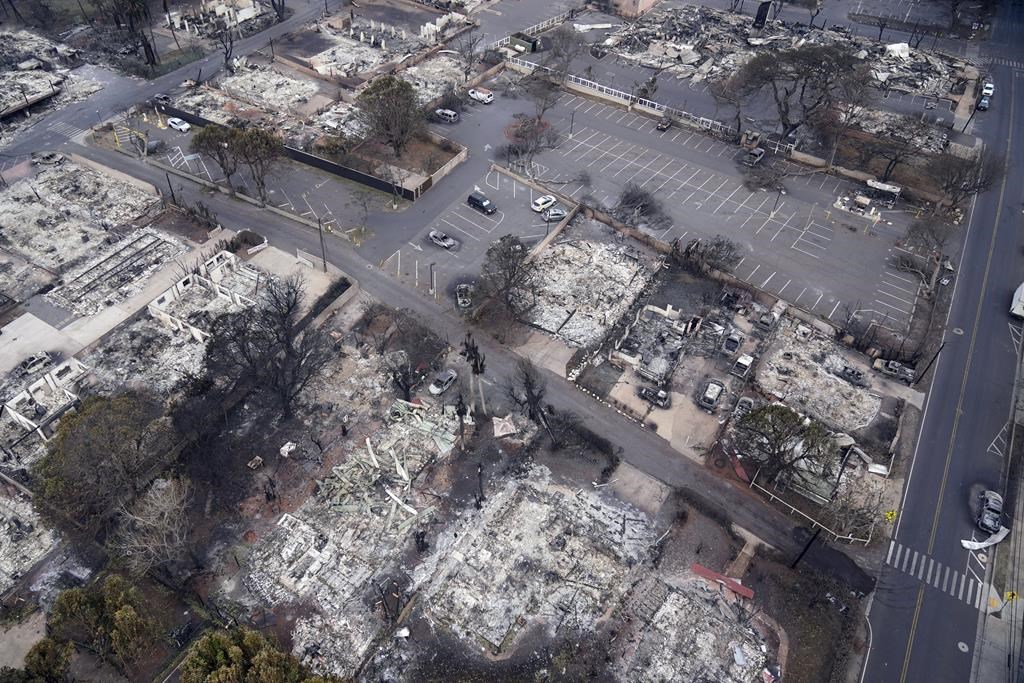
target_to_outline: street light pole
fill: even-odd
[[[327,272],[326,249],[322,220],[319,216],[317,218],[320,242],[321,246],[322,254],[322,259],[323,269],[324,273],[328,273]]]

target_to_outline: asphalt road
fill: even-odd
[[[942,353],[937,363],[916,456],[906,487],[896,532],[871,605],[872,645],[863,681],[969,681],[979,621],[991,598],[1000,598],[989,593],[991,556],[986,564],[979,555],[962,549],[960,540],[974,537],[975,496],[986,487],[1001,491],[1007,463],[1004,442],[1017,352],[1007,311],[1012,291],[1022,280],[1020,220],[1024,185],[1024,171],[1020,159],[1021,139],[1020,122],[1024,112],[1024,73],[997,64],[992,70],[1000,95],[998,103],[975,128],[985,141],[1008,154],[1007,175],[995,189],[979,197],[974,206]],[[1017,32],[1024,28],[1024,5],[1003,3],[992,40],[988,45],[989,56],[1014,61],[1021,53]]]

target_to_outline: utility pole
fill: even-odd
[[[322,253],[323,270],[326,275],[327,269],[326,250],[323,226],[321,217],[317,217],[319,235]]]
[[[944,340],[932,358],[928,363],[921,373],[918,374],[911,386],[918,384],[932,366],[945,346],[947,342]]]
[[[177,202],[171,181],[169,175],[169,173],[165,172],[165,176],[169,187],[172,199],[172,203],[177,204]]]
[[[820,533],[821,527],[816,528],[814,533],[794,561],[790,564],[790,569],[794,569],[808,551]]]

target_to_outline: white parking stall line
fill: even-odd
[[[914,283],[918,282],[915,279],[901,275],[897,273],[887,271],[883,273],[883,278],[894,278],[909,283]]]
[[[910,315],[911,311],[899,307],[893,304],[881,300],[875,299],[875,303],[879,304],[888,308],[899,312],[904,315]]]
[[[685,146],[697,133],[694,132],[684,140],[682,144]]]
[[[685,162],[681,167],[677,169],[664,181],[654,190],[654,194],[655,193],[659,192],[665,185],[673,180],[677,174],[685,170],[688,166]]]
[[[656,171],[652,173],[651,177],[644,181],[639,184],[643,187],[655,180],[659,176],[663,174],[664,170],[672,164],[674,160],[670,159],[661,168]],[[662,183],[663,186],[664,182],[668,182],[668,179]]]
[[[617,124],[621,123],[622,119],[623,119],[630,115],[630,112],[626,111],[622,113],[622,115],[614,122]]]
[[[779,290],[777,295],[782,296],[783,293],[792,281],[790,278]]]
[[[752,279],[755,274],[759,269],[762,266],[759,264],[755,266],[755,267],[751,272],[746,279],[748,280]]]
[[[790,247],[793,250],[812,258],[820,259],[820,255],[809,252],[798,247],[795,244]]]
[[[480,241],[480,238],[470,233],[456,225],[444,218],[439,219],[451,228],[467,236],[476,241]]]
[[[773,272],[761,285],[761,289],[765,289],[770,281],[773,279],[777,272]]]
[[[594,130],[585,138],[580,136],[583,132],[593,129],[585,128],[575,135],[578,136],[573,139],[574,145],[562,153],[563,158],[573,153],[581,146],[588,143],[591,139],[600,133],[600,131]]]
[[[815,309],[823,296],[823,293],[819,293],[818,297],[815,302],[812,306],[811,309]]]
[[[660,153],[638,169],[624,182],[629,183],[636,175],[645,170],[653,163],[659,160],[662,155]],[[621,171],[621,170],[612,175],[616,178]],[[625,171],[625,168],[621,169]]]
[[[790,214],[784,223],[782,223],[778,230],[772,237],[770,241],[774,242],[777,237],[787,228],[790,221],[794,218],[796,214]]]
[[[594,107],[599,106],[600,106],[599,103],[594,102],[596,103],[593,103],[588,107],[581,112],[585,114],[590,112]]]
[[[882,290],[881,286],[876,290],[879,295],[883,295],[912,306],[915,302],[913,300],[909,300]]]
[[[734,195],[738,192],[742,185],[738,185],[719,205],[712,213],[715,214],[728,202],[731,200]],[[744,203],[746,200],[744,198]]]
[[[685,187],[689,186],[691,180],[700,173],[700,169],[694,171],[688,179],[680,183],[679,187],[668,195],[669,199],[673,197],[674,195]]]
[[[794,301],[794,303],[798,303],[807,289],[808,288],[804,287]]]
[[[618,161],[622,161],[623,157],[630,153],[635,149],[636,145],[630,145],[630,148],[625,151],[621,154],[617,155],[611,155],[609,151],[608,155],[613,157],[605,166],[600,169],[600,173],[604,173],[614,162]],[[625,168],[630,162],[625,162],[627,163],[623,167],[619,172]]]

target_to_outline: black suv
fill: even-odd
[[[467,204],[471,207],[476,209],[488,215],[495,213],[496,207],[485,195],[479,192],[472,192],[467,199]]]

